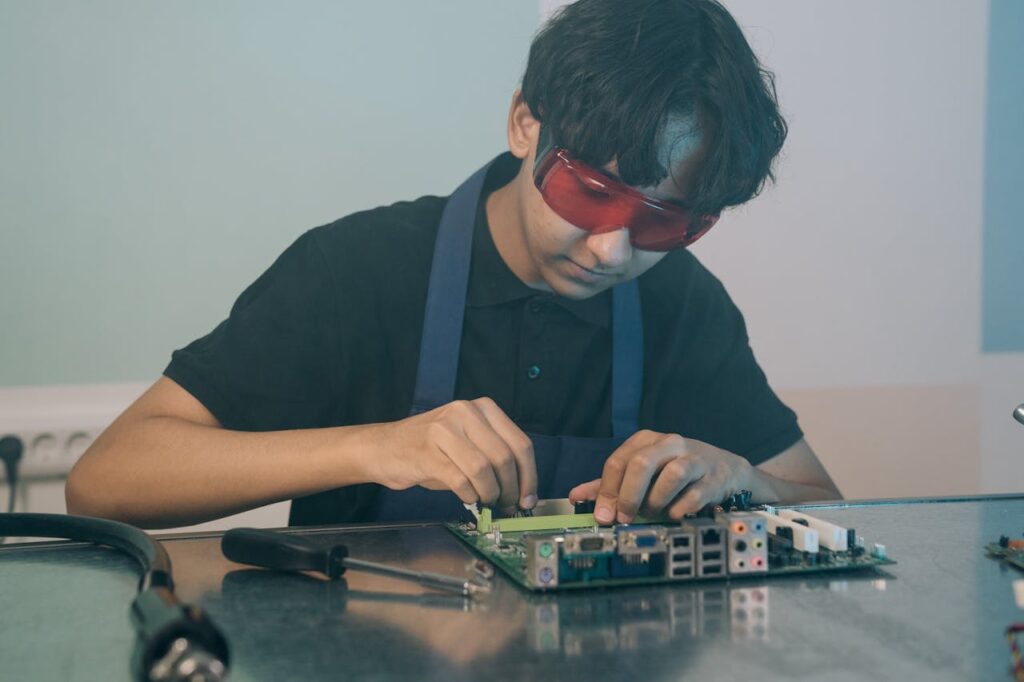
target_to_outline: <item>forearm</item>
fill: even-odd
[[[151,529],[197,523],[274,502],[373,480],[368,464],[373,459],[374,425],[270,432],[241,432],[195,423],[175,417],[152,416],[125,424],[114,423],[79,461],[69,476],[66,491],[69,513],[113,518]]]
[[[751,484],[752,500],[757,503],[789,503],[841,499],[842,495],[829,481],[821,483],[805,483],[779,478],[756,467],[752,469]]]

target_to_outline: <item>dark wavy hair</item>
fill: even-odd
[[[774,179],[771,166],[785,139],[788,128],[778,109],[773,75],[761,65],[732,16],[715,0],[580,0],[561,9],[538,33],[532,43],[522,85],[523,99],[557,142],[583,161],[598,167],[617,159],[619,177],[628,184],[641,187],[657,184],[671,172],[658,161],[658,139],[671,115],[689,116],[695,120],[704,140],[703,155],[686,188],[688,202],[696,212],[707,214],[744,203],[758,194],[768,179]]]

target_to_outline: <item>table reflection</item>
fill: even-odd
[[[769,637],[769,587],[762,585],[737,587],[718,584],[683,588],[670,586],[636,592],[631,590],[550,596],[529,599],[526,635],[529,648],[538,653],[562,652],[567,656],[583,656],[598,652],[631,652],[665,647],[681,640],[728,637],[733,641],[767,641]]]

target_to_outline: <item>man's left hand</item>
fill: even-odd
[[[710,503],[717,503],[742,489],[755,489],[756,475],[754,467],[744,458],[706,443],[676,435],[644,430],[636,433],[621,445],[606,461],[601,478],[575,487],[568,495],[572,502],[596,499],[595,518],[602,524],[631,522],[639,512],[647,516],[665,515],[679,521],[685,514],[694,513]]]

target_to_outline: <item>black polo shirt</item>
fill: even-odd
[[[311,428],[395,421],[408,416],[412,400],[432,253],[445,198],[429,196],[351,215],[303,234],[237,299],[228,318],[207,335],[175,352],[164,373],[196,397],[229,430],[262,431]],[[456,394],[461,400],[489,395],[523,430],[548,435],[610,437],[611,338],[609,290],[580,302],[527,288],[510,270],[495,249],[481,200],[476,222]],[[755,465],[779,453],[803,437],[795,416],[771,390],[749,347],[743,318],[719,282],[686,250],[671,252],[639,279],[645,343],[641,427],[702,440],[743,456]],[[299,526],[358,520],[378,487],[366,484],[294,500],[290,522]],[[506,153],[488,174],[484,195],[509,182],[520,162]]]

